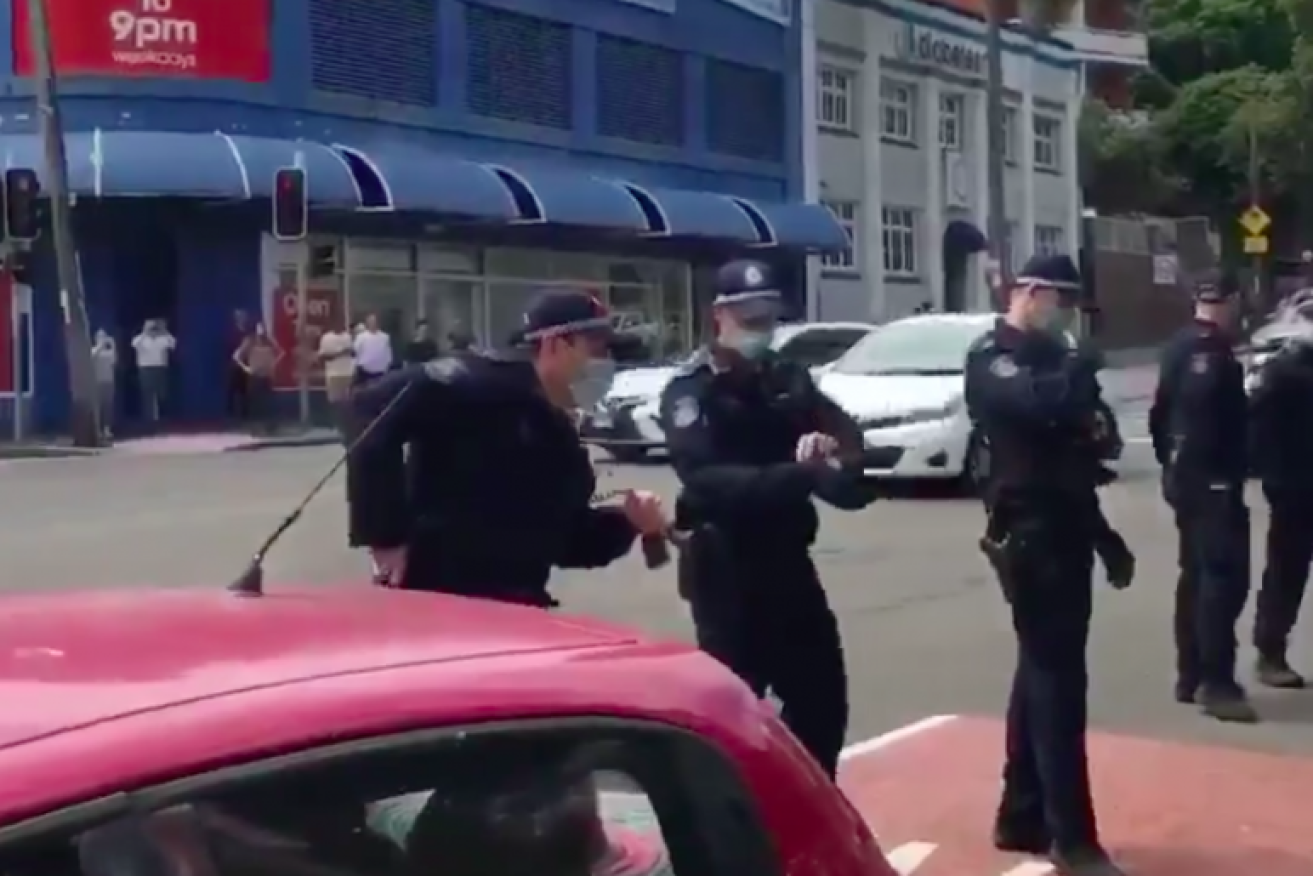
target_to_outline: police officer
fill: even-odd
[[[1211,275],[1195,283],[1196,312],[1193,322],[1171,338],[1162,351],[1156,394],[1149,415],[1149,428],[1156,458],[1163,469],[1163,494],[1174,510],[1179,538],[1179,566],[1174,622],[1177,653],[1176,699],[1183,703],[1198,702],[1204,713],[1223,721],[1252,723],[1259,718],[1236,679],[1236,625],[1249,593],[1249,516],[1243,493],[1247,472],[1247,405],[1242,368],[1234,353],[1235,290]]]
[[[990,549],[1011,611],[1019,653],[1008,706],[1003,796],[995,824],[995,845],[1002,850],[1049,856],[1058,872],[1075,876],[1117,876],[1121,873],[1099,845],[1086,761],[1087,683],[1086,648],[1091,614],[1095,532],[1097,527],[1096,468],[1091,462],[1090,440],[1098,403],[1097,362],[1064,339],[1080,285],[1079,273],[1069,257],[1058,255],[1031,258],[1013,285],[1004,316],[969,351],[966,363],[966,402],[971,418],[990,447],[991,465],[984,495],[990,518]]]
[[[658,536],[667,526],[658,498],[648,493],[629,492],[620,508],[591,508],[595,479],[586,448],[581,446],[570,413],[573,406],[572,383],[584,375],[593,360],[605,358],[612,335],[610,315],[596,299],[580,291],[558,290],[536,296],[509,353],[466,352],[399,370],[357,390],[352,403],[358,441],[349,456],[348,495],[352,544],[371,549],[378,575],[395,586],[541,606],[554,605],[546,589],[552,567],[591,568],[604,566],[626,554],[639,534]]]
[[[782,704],[782,719],[831,777],[835,775],[848,721],[847,679],[838,626],[809,553],[819,525],[813,496],[849,511],[867,506],[876,496],[860,479],[862,437],[856,424],[816,388],[806,368],[777,359],[771,352],[772,334],[780,315],[781,297],[764,263],[735,260],[718,271],[712,312],[716,334],[713,343],[675,376],[662,395],[661,414],[672,464],[682,486],[676,512],[676,527],[690,534],[679,565],[681,592],[689,602],[700,646],[743,678],[761,697],[772,692]]]
[[[1260,477],[1270,511],[1266,548],[1266,565],[1258,595],[1254,631],[1254,644],[1258,652],[1257,677],[1260,683],[1274,688],[1293,689],[1305,687],[1305,679],[1290,667],[1287,658],[1288,638],[1298,616],[1313,558],[1313,335],[1305,334],[1290,338],[1282,350],[1259,370],[1250,397],[1251,450],[1254,472]]]

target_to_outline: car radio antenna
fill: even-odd
[[[281,539],[301,518],[308,507],[328,483],[349,460],[352,454],[389,414],[414,386],[414,382],[406,384],[362,430],[347,443],[342,453],[312,487],[301,500],[270,534],[255,553],[247,567],[227,588],[234,595],[246,597],[259,597],[264,595],[264,562],[267,555]]]

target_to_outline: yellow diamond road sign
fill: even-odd
[[[1267,230],[1271,223],[1270,217],[1259,207],[1256,205],[1251,207],[1241,214],[1239,221],[1244,230],[1252,237],[1257,237]]]
[[[1256,236],[1246,237],[1244,241],[1244,253],[1251,255],[1264,255],[1268,252],[1269,242],[1266,236]]]

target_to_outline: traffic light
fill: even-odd
[[[297,241],[305,239],[308,232],[308,206],[306,182],[306,175],[304,169],[296,167],[284,167],[275,171],[273,207],[273,234],[276,239],[286,241]]]
[[[4,222],[6,235],[9,240],[30,243],[38,237],[40,228],[40,218],[38,212],[38,201],[40,193],[40,182],[36,171],[30,168],[8,168],[4,174]]]

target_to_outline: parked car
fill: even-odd
[[[5,595],[0,619],[5,655],[0,678],[0,871],[9,876],[143,874],[446,874],[546,872],[640,876],[675,873],[767,873],[800,876],[895,876],[862,818],[763,703],[713,659],[684,644],[657,642],[607,624],[527,608],[358,585],[347,588],[303,588],[251,599],[193,588]]]
[[[664,388],[683,363],[677,362],[653,367],[624,369],[616,373],[609,388],[596,405],[586,412],[581,432],[585,441],[603,448],[619,461],[637,461],[653,451],[664,448],[665,437],[659,422],[659,401]],[[872,324],[843,322],[786,324],[777,330],[773,343],[774,348],[781,356],[810,367],[817,376],[876,327]]]
[[[1247,391],[1252,391],[1256,383],[1259,370],[1291,337],[1313,333],[1313,290],[1304,290],[1291,296],[1278,307],[1261,326],[1251,334],[1248,354],[1245,358],[1245,385]]]

